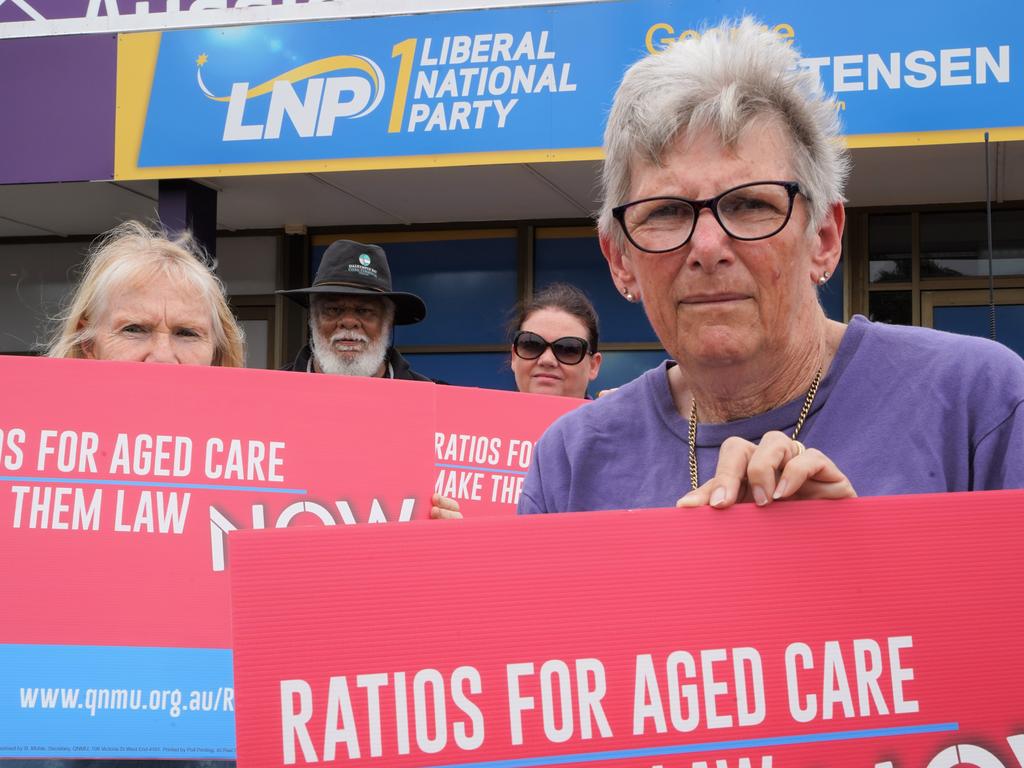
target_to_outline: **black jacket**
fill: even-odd
[[[412,370],[409,364],[394,347],[389,347],[384,361],[390,364],[395,379],[423,381],[431,381],[435,383],[445,383],[443,382],[435,381]],[[281,369],[302,372],[317,372],[310,365],[312,353],[308,344],[302,348],[294,361]]]

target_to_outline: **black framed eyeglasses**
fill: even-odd
[[[566,336],[549,342],[538,334],[528,331],[521,330],[516,333],[513,340],[513,351],[518,357],[528,360],[538,359],[550,347],[556,359],[566,365],[575,365],[580,363],[588,353],[589,347],[588,341],[582,338],[573,336]]]
[[[708,208],[727,235],[738,240],[750,241],[768,238],[780,232],[790,220],[796,195],[801,193],[799,183],[794,181],[756,181],[733,187],[712,198],[700,200],[692,200],[676,197],[654,197],[633,201],[612,209],[612,215],[619,223],[629,241],[640,250],[652,253],[662,253],[675,250],[687,244],[695,231],[697,220],[702,209]]]

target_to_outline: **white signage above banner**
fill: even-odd
[[[110,33],[275,22],[381,16],[522,6],[570,4],[594,0],[0,0],[0,39],[96,33]]]

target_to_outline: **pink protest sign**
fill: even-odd
[[[234,757],[228,578],[231,557],[228,533],[236,529],[291,526],[344,527],[355,523],[404,521],[427,516],[433,484],[434,385],[424,383],[259,371],[0,357],[4,402],[0,417],[0,611],[0,756],[159,757]]]
[[[436,768],[525,768],[529,766],[590,765],[648,768],[727,766],[844,766],[869,768],[1015,766],[1024,761],[1019,705],[1024,673],[1016,646],[1024,628],[1024,598],[1020,586],[1020,553],[1024,540],[1024,491],[782,503],[767,509],[609,512],[327,530],[244,531],[234,535],[232,579],[239,766],[247,768],[312,764]]]
[[[435,441],[436,492],[458,501],[462,514],[468,518],[514,515],[521,487],[532,458],[534,445],[547,427],[561,415],[586,403],[583,399],[439,386],[436,390],[437,415]]]
[[[19,589],[2,591],[0,615],[21,617],[3,631],[7,642],[67,642],[73,626],[76,642],[229,647],[228,582],[223,572],[229,558],[225,533],[235,528],[283,526],[304,521],[319,525],[427,516],[432,483],[433,387],[404,382],[206,368],[3,358],[0,363],[7,405],[0,428],[4,450],[0,457],[0,496],[4,507],[3,569],[19,574]]]

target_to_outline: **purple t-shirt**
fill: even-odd
[[[1024,488],[1024,360],[1004,346],[982,339],[920,328],[877,324],[855,315],[847,329],[800,434],[800,441],[827,454],[848,477],[859,496]],[[519,501],[519,514],[671,506],[689,490],[687,420],[676,411],[668,385],[668,361],[604,397],[558,418],[540,440]],[[722,424],[699,425],[696,440],[701,484],[713,477],[721,442],[733,435],[755,442],[771,429],[792,433],[805,397],[754,417]]]

